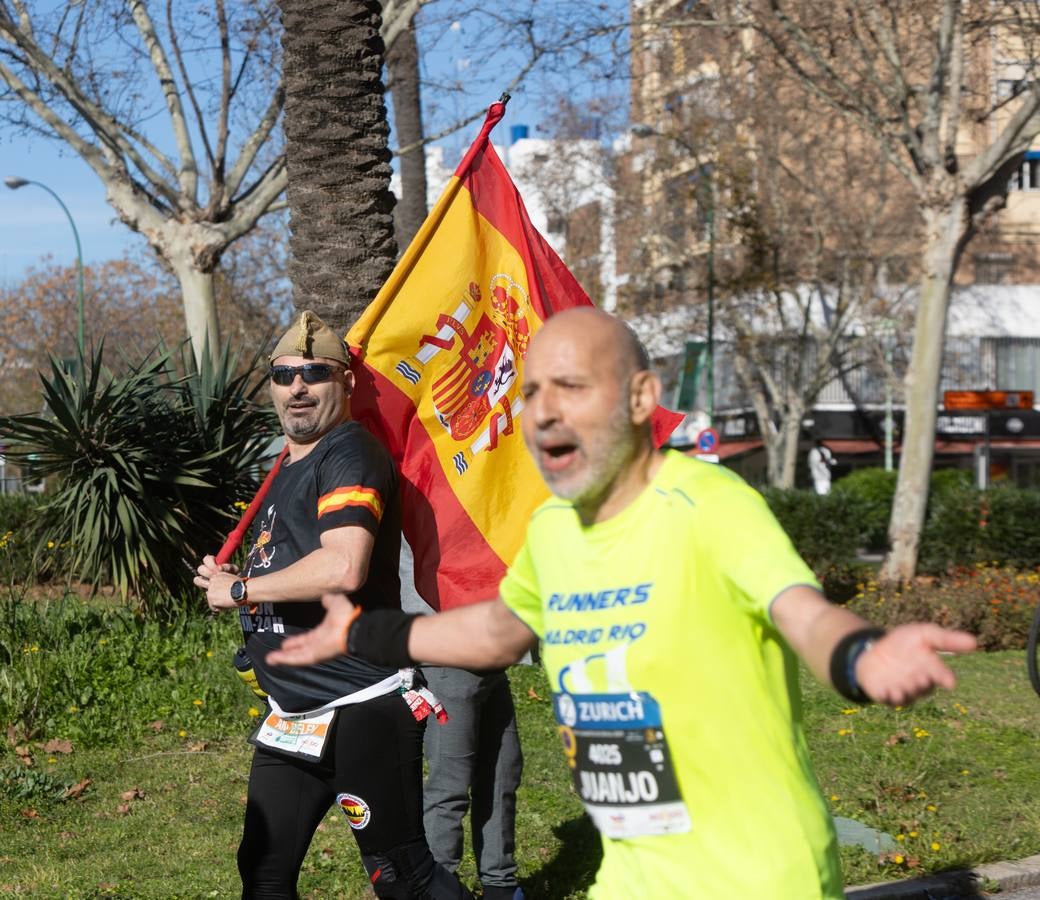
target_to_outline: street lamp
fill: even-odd
[[[77,261],[78,338],[78,345],[82,354],[84,346],[84,278],[82,253],[79,235],[70,211],[58,195],[51,188],[40,182],[15,176],[6,176],[3,183],[11,190],[16,190],[27,185],[34,185],[44,190],[54,198],[64,212],[72,229],[76,247]]]
[[[698,162],[696,183],[699,188],[702,178],[707,190],[697,190],[697,195],[706,194],[707,202],[702,204],[705,212],[705,221],[708,237],[708,250],[706,258],[706,295],[708,320],[707,325],[707,382],[706,395],[709,425],[713,424],[714,414],[714,308],[715,279],[714,260],[716,238],[714,188],[711,163],[703,164]],[[634,137],[641,138],[657,137],[672,140],[689,153],[696,162],[699,156],[697,149],[680,136],[672,133],[662,132],[645,123],[633,123],[629,130]],[[699,195],[697,203],[701,203]]]

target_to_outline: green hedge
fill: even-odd
[[[985,563],[1022,569],[1040,567],[1040,491],[1007,485],[981,492],[970,485],[971,474],[962,470],[940,470],[933,474],[925,524],[921,538],[918,569],[921,574],[942,574],[953,567]],[[818,496],[811,491],[767,489],[762,493],[805,560],[823,577],[853,562],[859,549],[881,554],[887,547],[887,531],[896,473],[864,468],[837,482],[829,496]]]

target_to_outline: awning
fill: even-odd
[[[854,455],[880,453],[884,450],[883,445],[871,439],[824,439],[823,444],[836,455]],[[984,443],[983,439],[972,441],[960,440],[956,441],[936,440],[934,451],[936,455],[972,455],[976,447]],[[991,450],[1040,450],[1040,439],[1024,439],[1020,440],[991,440],[990,445]],[[897,456],[901,451],[901,444],[893,444],[893,451]]]
[[[758,439],[752,439],[754,440],[723,442],[712,452],[721,460],[735,457],[748,452],[762,448],[763,444],[762,440]],[[693,447],[683,452],[690,456],[695,456],[705,455],[697,452]]]

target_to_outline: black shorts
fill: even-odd
[[[255,751],[250,772],[243,838],[237,855],[245,898],[295,898],[297,878],[314,832],[331,805],[338,803],[363,855],[370,856],[424,838],[422,815],[422,740],[425,723],[416,722],[403,698],[397,692],[358,704],[342,707],[337,713],[322,761],[313,762],[277,755],[260,748]]]

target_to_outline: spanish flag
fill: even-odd
[[[503,573],[522,543],[529,513],[549,494],[523,444],[518,421],[525,405],[519,388],[529,341],[548,316],[570,307],[591,304],[585,292],[530,221],[515,185],[489,142],[489,133],[505,112],[504,102],[491,105],[479,136],[467,152],[442,195],[378,295],[346,337],[354,355],[357,383],[351,411],[388,447],[402,474],[403,530],[415,556],[415,587],[428,604],[441,610],[495,597]],[[668,413],[658,429],[661,442],[681,418]]]

